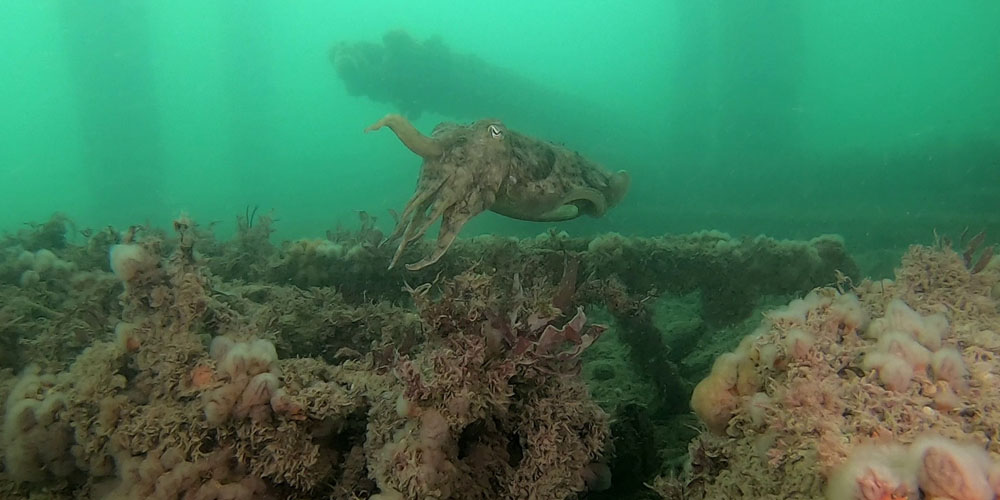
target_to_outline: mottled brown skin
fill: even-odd
[[[481,120],[469,125],[440,123],[429,137],[422,135],[403,116],[390,114],[366,129],[366,133],[386,126],[394,131],[404,145],[424,159],[416,192],[407,204],[387,242],[400,241],[390,266],[394,267],[408,244],[421,238],[439,216],[442,221],[436,246],[432,253],[416,263],[406,265],[407,269],[417,270],[435,263],[449,248],[466,222],[486,209],[513,218],[531,221],[557,221],[573,219],[583,214],[599,217],[623,198],[629,186],[629,175],[624,171],[609,173],[598,165],[563,147],[509,130],[498,120]]]

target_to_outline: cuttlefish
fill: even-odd
[[[441,222],[436,245],[431,253],[416,263],[405,265],[408,270],[418,270],[433,264],[444,255],[463,227],[471,218],[487,210],[520,220],[547,222],[574,219],[584,214],[599,217],[622,200],[629,187],[630,179],[626,171],[611,173],[577,153],[558,145],[521,134],[505,127],[501,121],[492,119],[480,120],[468,125],[439,123],[430,136],[423,135],[404,116],[389,114],[364,130],[368,133],[388,126],[406,147],[423,159],[416,191],[399,216],[394,230],[383,244],[400,241],[388,268],[394,268],[409,243],[419,240],[439,217]]]

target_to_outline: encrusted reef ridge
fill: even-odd
[[[130,234],[109,249],[111,270],[124,285],[113,338],[94,341],[63,371],[44,371],[36,364],[25,369],[6,390],[4,433],[4,498],[46,491],[53,497],[80,498],[477,498],[561,498],[599,483],[608,471],[603,458],[608,435],[608,416],[591,400],[576,372],[580,354],[602,330],[587,326],[583,311],[564,313],[550,303],[554,290],[528,286],[499,296],[487,277],[469,273],[440,284],[440,292],[432,295],[429,285],[410,290],[418,314],[428,328],[419,348],[408,351],[341,349],[342,362],[333,365],[314,358],[279,358],[269,321],[254,316],[268,314],[242,295],[253,291],[214,281],[196,259],[194,224],[183,218],[175,222],[177,238],[169,255],[164,255],[162,239]]]
[[[334,230],[321,239],[270,244],[271,219],[249,215],[239,219],[236,237],[222,242],[184,216],[168,232],[147,226],[82,232],[82,242],[64,215],[0,239],[0,400],[3,410],[0,498],[377,499],[574,498],[631,483],[631,495],[653,494],[642,483],[659,469],[654,442],[638,443],[651,416],[685,415],[693,384],[675,366],[680,350],[666,345],[649,309],[654,298],[666,293],[699,295],[701,316],[723,323],[748,317],[761,295],[799,293],[858,273],[840,238],[827,236],[804,242],[732,237],[716,232],[634,239],[613,234],[584,239],[553,232],[524,240],[488,236],[461,240],[437,266],[417,272],[385,270],[388,250],[372,218],[362,214],[360,231]],[[615,322],[617,340],[627,345],[636,371],[654,390],[647,408],[595,402],[581,375],[582,360],[607,327],[587,321],[595,313]]]
[[[768,314],[756,332],[746,337],[736,350],[718,357],[710,374],[695,389],[690,403],[704,425],[702,433],[690,443],[687,467],[680,475],[662,476],[652,485],[664,498],[715,499],[719,498],[864,500],[887,499],[991,500],[1000,495],[1000,392],[996,391],[1000,375],[1000,262],[987,247],[975,261],[974,246],[960,255],[945,242],[935,247],[913,246],[904,256],[893,280],[865,280],[854,286],[822,287]]]

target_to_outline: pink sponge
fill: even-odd
[[[968,371],[961,355],[955,348],[948,347],[940,350],[933,355],[931,362],[932,371],[936,380],[941,380],[949,383],[953,389],[961,391],[968,387]]]
[[[878,370],[879,378],[883,385],[889,389],[898,392],[905,392],[909,387],[914,375],[914,371],[912,365],[905,360],[895,355],[879,351],[875,351],[866,355],[863,361],[863,367],[866,371],[874,369]]]
[[[205,393],[205,413],[207,422],[212,425],[220,425],[229,419],[236,401],[240,396],[245,386],[241,386],[237,384],[231,383]]]
[[[852,334],[864,329],[868,325],[869,318],[862,306],[857,296],[853,294],[846,294],[838,296],[834,299],[828,312],[827,324],[831,330],[840,331],[845,334]]]
[[[733,353],[727,353],[717,358],[711,374],[700,382],[694,389],[690,403],[693,410],[712,432],[719,434],[723,434],[730,420],[739,406],[739,400],[736,387],[738,381],[737,368],[741,358]]]
[[[247,385],[233,409],[233,416],[240,419],[249,417],[258,423],[267,420],[270,409],[270,399],[280,385],[278,378],[272,373],[261,373],[254,376]]]
[[[921,373],[925,371],[931,359],[931,353],[923,346],[908,334],[901,332],[889,332],[882,336],[879,340],[877,347],[879,351],[891,354],[902,359],[908,363],[916,373]]]
[[[8,396],[0,441],[0,449],[7,476],[15,481],[36,482],[47,481],[55,477],[65,477],[77,471],[71,451],[73,437],[70,427],[58,418],[67,405],[66,396],[55,389],[52,375],[38,375],[37,367],[29,367]]]
[[[942,339],[948,332],[949,326],[947,319],[941,314],[935,314],[927,316],[922,316],[900,299],[893,299],[886,308],[885,317],[873,322],[868,331],[870,337],[879,338],[884,332],[895,331],[903,332],[911,335],[924,346],[931,351],[936,351],[941,347]]]
[[[111,270],[117,278],[125,282],[131,282],[140,275],[156,267],[158,263],[156,257],[147,252],[140,244],[128,243],[126,244],[118,244],[111,247],[109,253],[109,262]]]

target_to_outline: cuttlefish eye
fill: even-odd
[[[492,124],[487,127],[492,138],[503,138],[503,131],[498,125]]]

